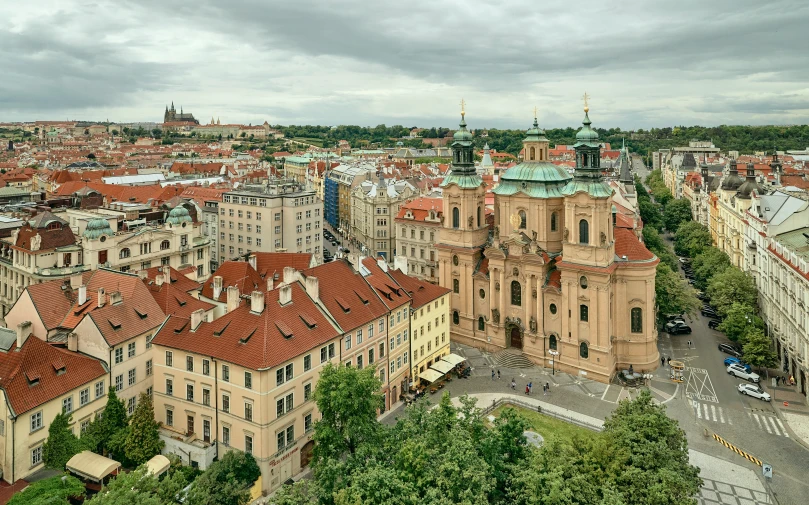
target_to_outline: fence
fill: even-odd
[[[530,410],[534,410],[541,414],[551,417],[594,431],[600,432],[604,428],[583,421],[564,414],[555,408],[544,408],[540,405],[534,405],[517,398],[500,398],[496,400],[493,400],[491,405],[481,408],[482,415],[487,415],[501,406],[512,405],[524,408]]]

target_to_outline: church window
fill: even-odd
[[[583,341],[580,345],[580,357],[584,359],[588,359],[589,355],[589,347],[587,343]]]
[[[556,304],[552,303],[549,306],[549,310],[551,314],[556,314],[557,312],[557,308]]]
[[[579,221],[579,244],[589,244],[589,224],[587,220],[583,219]]]
[[[582,289],[587,289],[588,285],[588,281],[586,277],[585,276],[581,276],[580,279],[580,285]]]
[[[557,348],[557,339],[556,335],[551,334],[549,337],[549,349],[552,350],[556,350]]]
[[[460,225],[460,212],[458,207],[453,207],[452,212],[452,227],[456,229],[458,229]]]
[[[483,331],[485,330],[485,321],[483,317],[481,315],[478,319],[478,330]]]
[[[481,225],[481,217],[482,211],[480,206],[478,206],[477,209],[477,227],[479,228]]]
[[[453,320],[453,324],[458,325],[459,323],[459,312],[457,311],[453,311],[453,315],[452,316]]]
[[[521,229],[525,229],[526,227],[526,223],[527,219],[525,211],[521,210],[519,211],[520,223],[519,228]]]
[[[170,242],[167,240],[163,240],[160,245],[160,250],[168,250],[170,247]]]
[[[530,150],[530,156],[529,160],[532,161],[536,159],[536,156],[535,147],[531,147]]]
[[[119,256],[121,259],[128,258],[131,256],[131,253],[129,248],[124,248],[120,250]]]
[[[481,299],[485,299],[485,291],[482,289],[479,290],[479,295]]]
[[[515,306],[521,306],[521,286],[519,282],[515,280],[511,282],[511,304]]]
[[[588,165],[588,157],[587,153],[583,153],[582,160],[582,165],[583,167],[587,167]]]
[[[580,321],[584,322],[588,322],[589,320],[589,310],[587,305],[581,303],[580,308]]]
[[[554,211],[551,215],[551,220],[550,227],[552,232],[554,232],[558,230],[558,214]]]
[[[459,280],[457,279],[453,279],[453,291],[454,293],[458,293],[460,292],[459,285]]]
[[[642,324],[642,309],[637,307],[631,309],[631,332],[636,333],[643,333]]]

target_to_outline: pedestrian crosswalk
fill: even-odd
[[[749,416],[753,419],[758,428],[770,434],[790,438],[781,420],[776,417],[768,415],[752,412],[748,412]]]
[[[726,424],[733,425],[731,418],[727,416],[723,408],[717,405],[698,402],[694,401],[693,405],[697,419],[701,419],[709,421],[718,422],[722,424]]]

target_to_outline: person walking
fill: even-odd
[[[549,383],[546,382],[546,390],[549,395],[550,390],[550,386]]]
[[[512,379],[511,384],[511,388],[512,390],[516,390],[516,383],[514,379]]]
[[[671,359],[669,356],[667,359],[667,365],[670,366],[670,363]]]
[[[661,366],[664,366],[665,364],[665,357],[663,356],[661,356]]]
[[[547,394],[547,386],[545,385],[543,385],[543,395],[546,396]]]
[[[495,379],[495,371],[496,370],[492,369],[491,376],[492,381],[496,380]]]
[[[498,380],[501,379],[501,374],[499,368],[497,371],[497,376]]]
[[[532,392],[532,382],[529,381],[528,386],[529,392],[529,396]]]
[[[526,383],[525,390],[525,394],[528,395],[529,395],[529,387]]]

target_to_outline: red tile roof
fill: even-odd
[[[422,222],[428,217],[431,210],[436,212],[439,217],[443,213],[443,198],[437,198],[419,197],[402,205],[400,210],[395,219],[403,219],[408,210],[412,213],[414,220]]]
[[[64,319],[66,315],[73,305],[78,295],[77,291],[71,289],[69,279],[56,280],[30,285],[25,288],[29,295],[35,308],[47,330],[51,330],[57,328]],[[86,283],[94,272],[84,272],[82,275],[83,283]]]
[[[625,228],[618,228],[614,228],[615,242],[615,254],[620,257],[626,256],[626,260],[633,261],[651,260],[655,257],[653,253],[647,249],[643,243],[629,230]]]
[[[165,283],[159,286],[147,280],[144,280],[153,298],[165,315],[172,315],[181,317],[190,318],[192,312],[201,309],[207,312],[215,308],[215,305],[195,298],[186,292],[170,284]]]
[[[292,302],[284,306],[279,305],[280,288],[265,293],[265,308],[261,314],[251,313],[250,302],[210,323],[202,322],[195,332],[191,330],[189,319],[174,316],[170,316],[155,337],[153,343],[159,345],[209,356],[254,370],[268,369],[283,363],[340,335],[340,331],[330,323],[327,317],[313,302],[299,282],[291,283]]]
[[[399,270],[391,270],[389,274],[407,293],[412,298],[412,308],[417,309],[437,299],[446,294],[451,292],[451,290],[407,275]]]
[[[0,352],[0,386],[4,389],[15,414],[20,415],[61,396],[74,389],[102,377],[106,376],[107,372],[98,360],[53,346],[31,334],[19,350],[14,342],[8,352]],[[38,380],[37,384],[32,383],[34,378]]]
[[[294,253],[262,252],[255,252],[251,254],[256,257],[256,270],[262,278],[266,281],[268,275],[278,274],[281,279],[285,267],[291,267],[298,271],[310,268],[312,260],[312,253]]]
[[[147,282],[147,285],[153,283],[158,273],[168,277],[173,287],[182,291],[187,292],[193,291],[201,289],[202,284],[190,279],[185,275],[174,268],[169,266],[157,266],[145,270],[147,279],[152,282]]]
[[[409,296],[404,289],[394,281],[390,275],[384,271],[373,258],[367,257],[361,263],[369,273],[363,275],[365,280],[372,286],[390,311],[400,307],[411,301]]]
[[[209,299],[219,301],[225,301],[227,288],[233,286],[238,288],[240,294],[248,294],[256,290],[262,290],[266,289],[266,283],[256,271],[248,262],[242,261],[225,261],[209,279],[205,281],[202,288],[201,295]],[[213,281],[216,276],[222,277],[223,281],[223,288],[219,298],[214,298],[213,291]]]

